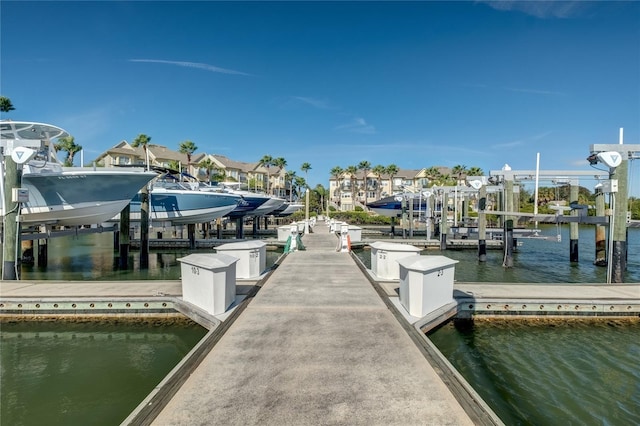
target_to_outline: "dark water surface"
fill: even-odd
[[[67,426],[106,425],[119,425],[206,333],[205,329],[191,322],[166,320],[154,322],[94,322],[74,323],[65,321],[2,323],[0,337],[0,424],[16,426],[63,425]]]
[[[430,335],[430,339],[507,425],[640,425],[640,320],[633,320],[478,320],[471,326],[455,326],[451,322]]]
[[[532,322],[510,321],[506,323],[477,323],[472,329],[458,330],[449,324],[430,336],[439,348],[508,425],[640,425],[640,327],[639,323],[597,322],[538,325]],[[151,327],[130,329],[128,325],[54,324],[25,323],[1,325],[1,425],[78,425],[119,424],[205,333],[200,327],[166,331]],[[542,226],[542,235],[552,239],[520,239],[522,245],[514,255],[514,268],[502,268],[502,251],[490,249],[486,263],[478,263],[476,250],[430,250],[422,253],[442,255],[456,260],[455,280],[463,282],[552,283],[606,283],[606,268],[594,266],[594,227],[580,226],[580,263],[569,263],[569,227]],[[23,266],[22,279],[99,281],[116,280],[180,279],[180,264],[177,259],[194,252],[185,249],[151,251],[148,270],[139,268],[138,251],[132,251],[128,270],[119,270],[111,233],[51,239],[49,250],[49,265],[45,268]],[[629,229],[628,249],[629,255],[625,282],[640,282],[640,229]],[[267,250],[267,267],[271,266],[283,252]],[[370,267],[370,251],[366,249],[355,253]]]
[[[553,224],[540,226],[542,236],[551,240],[523,238],[518,240],[520,245],[514,255],[514,268],[503,268],[503,250],[488,250],[486,262],[478,262],[477,249],[439,251],[441,250],[423,250],[422,255],[443,255],[460,262],[455,265],[455,280],[462,282],[527,283],[607,283],[607,267],[594,266],[595,250],[595,228],[591,226],[581,226],[579,236],[579,262],[573,263],[569,261],[569,225],[556,228]],[[624,277],[626,283],[640,282],[640,228],[630,228],[627,241],[628,255],[627,270]],[[367,249],[353,251],[369,269],[371,264],[371,252]],[[561,242],[557,241],[558,232],[561,236]],[[404,240],[396,238],[399,242]]]
[[[139,251],[135,250],[130,252],[128,269],[123,270],[118,267],[119,263],[118,253],[113,250],[113,233],[98,233],[67,237],[53,238],[49,241],[48,262],[46,267],[22,265],[22,280],[68,280],[91,281],[134,280],[171,280],[180,279],[181,269],[178,259],[193,253],[215,253],[212,249],[189,250],[185,248],[153,250],[149,251],[149,268],[140,268]],[[267,268],[271,267],[282,253],[282,249],[266,250],[266,264]]]

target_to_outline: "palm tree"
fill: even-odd
[[[442,176],[438,168],[434,166],[428,168],[425,172],[426,176],[429,181],[428,187],[429,186],[431,187],[440,182],[439,181],[440,177]]]
[[[207,157],[198,163],[198,167],[206,170],[207,182],[211,183],[211,171],[213,170],[217,170],[218,168],[215,162],[211,160],[212,159]]]
[[[352,164],[345,169],[345,173],[349,176],[350,182],[350,188],[352,200],[353,209],[355,209],[355,201],[357,194],[358,189],[357,184],[357,176],[358,168]]]
[[[137,147],[142,146],[143,150],[145,154],[145,163],[148,163],[147,147],[151,141],[151,137],[144,134],[139,134],[133,141],[131,145],[133,147]],[[149,166],[149,164],[147,164],[147,169]]]
[[[462,178],[462,176],[466,176],[467,170],[466,166],[462,165],[457,165],[452,168],[451,173],[453,175],[456,177],[456,186],[458,183]]]
[[[392,194],[393,192],[393,179],[398,172],[399,172],[399,168],[395,164],[391,164],[387,166],[386,165],[385,171],[387,172],[385,173],[389,175],[390,186],[390,190]]]
[[[278,167],[278,175],[279,177],[282,171],[286,166],[287,165],[287,161],[282,157],[278,157],[278,158],[273,159],[273,166]]]
[[[169,169],[179,171],[181,170],[181,162],[178,160],[170,160],[167,165]]]
[[[310,163],[306,162],[301,165],[300,170],[305,173],[305,177],[308,177],[308,171],[312,169]]]
[[[484,171],[480,168],[475,166],[470,168],[467,171],[467,176],[482,176],[484,175]]]
[[[341,183],[342,185],[341,179],[344,173],[344,169],[343,168],[339,166],[334,166],[330,171],[331,176],[335,178],[336,182],[336,190],[337,194],[333,194],[333,196],[337,196],[338,200],[336,204],[340,205],[341,195],[341,189],[342,191]]]
[[[67,156],[64,162],[64,165],[69,167],[73,166],[74,155],[78,152],[82,150],[82,146],[75,143],[73,136],[58,138],[58,142],[54,144],[55,151],[63,151],[67,152]]]
[[[307,186],[306,180],[302,177],[297,176],[294,178],[295,186],[297,187],[297,191],[296,191],[298,199],[300,199],[303,193],[304,192],[300,190],[303,188],[306,188]]]
[[[15,110],[10,99],[6,97],[2,96],[0,96],[0,112],[8,112],[12,110]]]
[[[382,175],[386,173],[386,170],[384,166],[380,165],[377,165],[373,167],[371,171],[375,174],[377,183],[376,188],[376,199],[380,199],[381,197],[381,191]]]
[[[290,201],[292,201],[293,191],[293,183],[296,176],[296,172],[292,170],[285,172],[285,187],[287,182],[289,182]]]
[[[368,179],[368,175],[369,171],[371,168],[371,163],[368,161],[361,161],[357,166],[358,169],[363,171],[364,177],[364,198],[364,203],[365,205],[367,201]]]
[[[313,191],[317,193],[319,198],[320,198],[320,213],[321,213],[325,210],[325,206],[324,202],[325,198],[329,196],[329,190],[324,188],[321,184],[317,184]]]
[[[265,192],[269,193],[270,176],[269,169],[270,171],[270,166],[272,166],[274,161],[273,157],[269,155],[265,155],[258,161],[258,166],[262,166],[266,168],[267,170],[267,191]]]
[[[189,167],[191,163],[191,158],[192,154],[199,148],[195,145],[195,143],[189,140],[188,140],[181,142],[179,145],[179,152],[183,154],[186,154],[187,158],[187,169],[189,172]]]

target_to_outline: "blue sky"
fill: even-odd
[[[363,161],[409,169],[460,165],[498,171],[506,162],[514,169],[534,169],[536,153],[540,152],[542,170],[586,170],[590,144],[618,143],[619,128],[624,127],[625,143],[640,144],[640,2],[632,2],[300,2],[207,2],[127,1],[43,2],[2,0],[1,7],[0,93],[10,98],[16,109],[2,118],[38,121],[63,126],[84,148],[85,164],[123,139],[131,142],[140,132],[149,135],[153,142],[177,150],[180,141],[192,140],[202,152],[225,155],[239,161],[258,161],[264,154],[282,158],[301,176],[300,164],[310,162],[309,183],[327,185],[331,167],[346,167]],[[640,170],[634,161],[632,191],[640,193]]]

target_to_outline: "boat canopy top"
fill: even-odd
[[[0,120],[0,133],[1,139],[6,140],[12,139],[17,140],[49,140],[55,138],[67,137],[70,135],[64,130],[56,126],[48,124],[33,122],[28,122],[5,120]]]

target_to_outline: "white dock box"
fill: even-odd
[[[277,229],[277,237],[279,242],[286,242],[289,237],[291,234],[290,229],[291,229],[290,225],[286,225],[284,226],[279,226]]]
[[[348,228],[348,232],[351,242],[361,242],[362,240],[362,228],[353,225],[349,225]]]
[[[266,270],[266,243],[259,241],[241,241],[243,242],[230,243],[221,245],[215,248],[217,253],[224,254],[238,258],[239,260],[236,265],[236,278],[246,279],[259,277]]]
[[[223,314],[234,302],[236,293],[236,264],[238,258],[223,254],[214,254],[202,253],[200,254],[192,254],[176,260],[181,261],[182,291],[184,300],[201,308],[212,315]]]
[[[382,279],[399,280],[399,267],[398,260],[407,257],[418,257],[421,250],[413,245],[406,244],[383,242],[375,242],[370,245],[371,249],[371,272],[377,277]]]
[[[400,259],[398,262],[400,266],[400,285],[399,290],[400,302],[412,316],[421,318],[441,307],[454,301],[453,296],[453,289],[455,265],[459,261],[438,255],[427,255]]]

